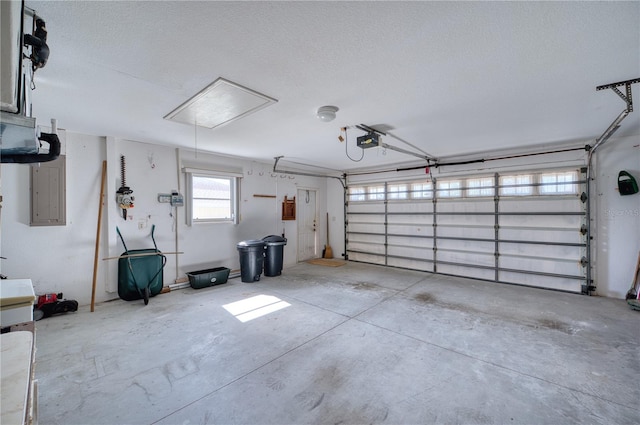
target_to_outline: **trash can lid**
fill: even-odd
[[[265,243],[261,240],[246,240],[238,243],[237,246],[238,248],[253,247],[264,247]]]
[[[280,245],[286,245],[287,241],[287,239],[277,235],[271,235],[263,238],[262,240],[265,244],[269,246]]]

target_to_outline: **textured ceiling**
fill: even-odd
[[[640,77],[640,2],[219,2],[169,1],[99,2],[89,1],[25,2],[46,20],[51,54],[47,66],[36,72],[32,111],[42,125],[56,117],[60,127],[71,131],[190,148],[270,161],[283,154],[288,160],[344,170],[416,161],[415,157],[380,149],[366,149],[363,161],[353,163],[345,154],[345,144],[338,141],[341,126],[386,125],[394,135],[439,158],[475,152],[578,141],[588,143],[599,136],[626,105],[612,91],[595,91],[597,85]],[[213,130],[166,121],[163,117],[220,76],[279,100],[275,105]],[[617,136],[640,134],[640,121],[637,109],[623,124]],[[325,124],[314,113],[322,105],[339,106],[336,120]],[[355,146],[355,138],[364,133],[350,128],[347,149],[357,159],[364,152]],[[397,139],[386,137],[383,142],[411,150]],[[640,100],[640,84],[635,84],[632,93]]]

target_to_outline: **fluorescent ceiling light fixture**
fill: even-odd
[[[196,125],[212,129],[248,115],[277,102],[277,100],[222,78],[218,78],[211,84],[164,117],[168,120],[191,125]]]
[[[243,323],[290,306],[290,304],[274,296],[262,295],[258,295],[253,297],[228,304],[222,306],[225,309]]]

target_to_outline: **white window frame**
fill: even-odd
[[[356,186],[352,187],[349,187],[348,200],[351,202],[361,202],[366,200],[366,187],[362,186]]]
[[[495,182],[494,177],[475,177],[466,179],[465,197],[489,197],[494,196],[495,190]]]
[[[432,182],[415,182],[411,184],[411,199],[433,199],[433,186]]]
[[[385,199],[385,186],[383,185],[377,185],[375,186],[368,186],[367,189],[367,200],[372,201],[384,201]]]
[[[409,185],[406,183],[397,183],[392,184],[387,184],[387,200],[404,200],[409,199]]]
[[[436,189],[437,187],[436,196],[439,198],[461,198],[462,194],[463,180],[461,179],[449,179],[445,180],[436,180]]]
[[[512,174],[508,175],[501,175],[499,180],[500,190],[500,196],[531,196],[535,194],[534,189],[535,176],[532,174]],[[501,187],[504,185],[510,187]]]
[[[195,223],[216,223],[239,224],[239,218],[240,180],[243,174],[222,171],[185,168],[183,170],[186,175],[187,198],[186,203],[187,209],[186,213],[187,225],[191,226]],[[230,180],[230,197],[229,201],[231,214],[230,218],[206,218],[202,219],[193,217],[194,212],[193,201],[193,176]]]
[[[438,179],[434,182],[421,180],[388,183],[385,190],[384,184],[365,184],[349,187],[348,198],[349,202],[375,202],[387,200],[399,201],[410,200],[424,200],[436,198],[451,199],[489,197],[495,196],[495,176],[480,175],[467,177]],[[560,169],[556,170],[525,172],[516,172],[512,174],[499,174],[499,196],[510,197],[551,196],[574,195],[579,193],[579,171],[574,169]]]
[[[577,171],[572,170],[569,171],[543,172],[539,174],[539,189],[538,191],[540,195],[548,195],[552,196],[565,195],[576,195],[579,190],[578,184],[574,183],[579,179]],[[544,181],[546,180],[554,180],[552,181]]]

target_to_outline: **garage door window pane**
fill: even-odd
[[[491,176],[486,178],[467,179],[467,188],[466,193],[468,197],[494,196],[494,180]]]
[[[368,200],[383,200],[385,199],[384,186],[373,186],[368,188]]]
[[[578,178],[576,171],[572,171],[568,172],[562,172],[544,173],[540,175],[540,194],[545,195],[574,194],[578,193],[578,188],[576,182]]]
[[[363,187],[352,187],[350,188],[349,189],[349,201],[357,202],[360,201],[364,201],[365,199],[365,188]]]
[[[388,199],[407,199],[408,197],[408,186],[405,184],[402,184],[398,185],[389,185],[388,188]]]
[[[411,187],[411,197],[415,199],[431,199],[433,196],[433,187],[431,183],[414,183]]]
[[[500,177],[500,196],[529,196],[533,194],[533,186],[531,185],[533,181],[533,175],[508,175]]]
[[[437,190],[438,188],[437,196],[442,198],[461,197],[463,192],[460,189],[462,185],[460,180],[454,180],[450,181],[437,181]]]

